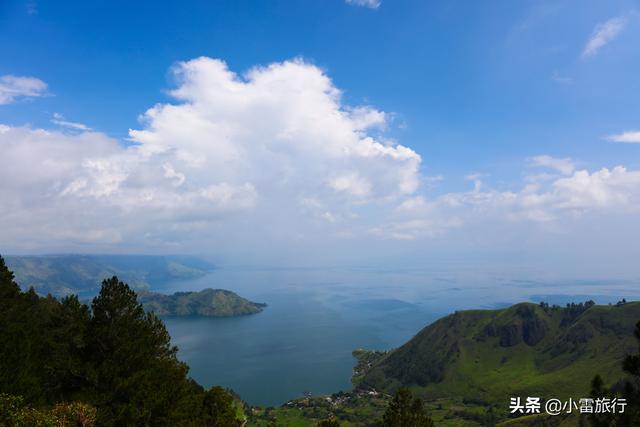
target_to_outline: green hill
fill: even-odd
[[[253,409],[248,425],[265,426],[270,422],[279,425],[314,426],[323,420],[332,417],[347,426],[371,426],[381,418],[394,394],[402,387],[409,387],[414,394],[424,398],[431,417],[437,426],[475,427],[484,426],[527,427],[540,426],[573,427],[592,425],[587,417],[576,412],[551,416],[544,414],[528,415],[510,419],[509,402],[511,397],[557,398],[565,401],[589,396],[593,377],[598,374],[619,393],[626,388],[621,380],[630,378],[622,371],[623,361],[628,354],[637,355],[638,342],[634,335],[635,326],[640,318],[640,302],[601,306],[589,302],[565,307],[521,303],[505,309],[461,311],[445,317],[426,327],[402,347],[389,351],[353,350],[357,362],[353,369],[354,390],[331,395],[295,399],[279,408],[268,410]]]
[[[180,292],[170,295],[142,291],[138,293],[138,298],[146,310],[155,312],[159,316],[193,316],[223,317],[254,314],[262,311],[266,304],[252,302],[239,296],[232,291],[217,289],[207,289],[197,292]]]
[[[21,256],[5,256],[8,267],[14,272],[17,281],[24,290],[32,287],[41,295],[51,294],[57,297],[76,294],[83,298],[89,298],[97,294],[101,281],[114,275],[120,277],[135,289],[149,289],[172,280],[198,278],[215,268],[207,262],[194,257],[182,256],[111,255],[84,255],[71,254],[67,255]]]
[[[623,377],[621,363],[625,355],[637,352],[637,344],[633,334],[634,326],[640,318],[640,301],[613,306],[575,305],[565,308],[525,303],[499,310],[460,311],[441,319],[426,327],[402,347],[383,355],[364,373],[360,373],[357,384],[360,389],[372,388],[389,393],[393,392],[401,386],[409,386],[428,400],[447,399],[505,406],[511,396],[538,396],[546,398],[580,398],[588,395],[591,380],[596,373],[600,374],[608,384],[613,384]]]

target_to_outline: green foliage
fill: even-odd
[[[629,425],[640,425],[640,351],[639,354],[632,355],[628,355],[623,362],[623,369],[629,376],[629,377],[625,384],[623,395],[627,400],[628,404],[628,409],[624,417],[624,421]],[[640,322],[637,322],[634,333],[636,338],[640,343]]]
[[[57,404],[54,408],[45,410],[40,410],[25,406],[24,398],[5,394],[0,394],[0,427],[94,427],[96,424],[96,409],[89,405],[79,402],[74,402],[62,404]]]
[[[393,398],[383,416],[381,423],[381,427],[433,427],[434,423],[427,414],[422,400],[418,398],[414,398],[410,390],[406,388],[400,388]]]
[[[153,420],[158,424],[169,424],[170,418],[167,409],[176,404],[185,386],[187,367],[176,359],[177,348],[170,346],[170,337],[163,324],[154,314],[145,313],[143,307],[137,301],[135,292],[115,277],[104,281],[99,296],[92,301],[92,317],[88,326],[87,348],[92,357],[89,375],[90,383],[97,402],[99,416],[100,420],[113,420],[117,425],[126,422],[147,425]]]
[[[78,419],[80,414],[102,426],[138,425],[145,426],[195,426],[210,425],[234,427],[238,425],[233,397],[218,387],[207,391],[187,377],[188,367],[176,358],[177,348],[170,345],[169,335],[162,321],[152,313],[146,313],[133,290],[115,277],[103,281],[99,295],[92,302],[91,309],[80,303],[76,296],[69,296],[59,301],[51,297],[40,298],[32,289],[21,293],[12,276],[0,256],[0,368],[0,392],[21,398],[4,398],[3,416],[21,416],[25,421],[17,424],[4,420],[6,425],[61,425],[59,419]],[[85,407],[81,404],[59,405],[50,410],[38,409],[69,401],[81,401],[91,405]],[[89,407],[95,407],[96,411],[92,416]]]
[[[614,383],[624,376],[620,362],[635,346],[633,330],[640,313],[640,302],[631,302],[618,306],[599,306],[589,303],[559,307],[524,303],[498,310],[482,310],[460,311],[441,319],[426,327],[407,343],[376,361],[359,383],[360,388],[393,393],[403,386],[410,387],[421,396],[430,400],[440,399],[475,402],[484,406],[496,406],[499,414],[507,414],[508,396],[536,395],[568,399],[588,395],[590,388],[590,378],[584,372],[600,372],[605,382]]]
[[[621,367],[628,376],[621,387],[616,387],[618,390],[609,389],[605,387],[604,382],[600,375],[596,374],[592,381],[592,389],[591,396],[595,397],[622,398],[626,399],[627,406],[624,412],[613,416],[610,414],[593,414],[589,419],[593,427],[615,426],[636,426],[640,425],[640,354],[626,355]],[[637,322],[634,334],[636,338],[640,343],[640,322]],[[625,300],[624,304],[617,305],[622,306],[627,304]]]
[[[323,420],[318,423],[317,426],[318,427],[340,427],[340,423],[335,419],[326,419],[328,420]]]
[[[385,356],[388,352],[378,351],[374,351],[363,349],[357,349],[352,352],[353,357],[357,360],[356,366],[353,368],[351,381],[354,386],[358,385],[373,366]]]
[[[4,309],[8,308],[6,302],[9,302],[12,298],[16,298],[20,292],[20,288],[14,280],[14,274],[7,267],[4,259],[0,256],[0,304],[3,304],[2,308]]]
[[[42,403],[46,400],[44,382],[46,378],[46,367],[41,363],[43,358],[47,355],[47,344],[51,342],[51,338],[47,333],[47,324],[51,315],[50,308],[56,302],[49,299],[40,299],[32,289],[24,293],[20,292],[19,288],[13,280],[13,274],[6,267],[4,261],[0,256],[0,315],[0,392],[25,396],[29,401]]]
[[[604,386],[604,381],[600,375],[596,374],[591,382],[591,388],[590,397],[595,398],[611,397],[610,391]],[[608,427],[614,420],[612,414],[601,414],[595,413],[588,416],[591,427]]]
[[[9,426],[15,423],[18,414],[22,409],[24,405],[24,399],[20,397],[7,394],[3,393],[0,393],[0,426]]]
[[[237,419],[237,414],[234,405],[233,397],[221,387],[217,386],[206,391],[204,395],[203,404],[203,414],[202,419],[206,427],[228,426],[241,426],[242,422]]]
[[[562,327],[571,323],[576,319],[583,313],[590,308],[595,305],[595,301],[590,300],[584,303],[573,303],[567,304],[565,309],[562,311],[563,315],[562,318],[561,323]]]
[[[619,413],[615,415],[609,413],[601,414],[593,414],[589,416],[591,426],[596,427],[619,426],[636,426],[640,425],[640,354],[626,356],[622,364],[622,368],[628,376],[621,386],[618,383],[614,388],[610,389],[605,387],[605,382],[599,374],[595,375],[591,383],[591,397],[596,398],[625,398],[627,405],[624,413]],[[636,338],[640,343],[640,321],[636,325],[634,332]],[[625,306],[628,302],[624,301],[624,303],[618,303],[617,307]]]
[[[159,316],[190,316],[194,315],[212,317],[222,317],[254,314],[262,311],[266,304],[251,302],[228,290],[216,289],[206,289],[198,292],[179,292],[169,295],[143,291],[138,294],[139,300],[147,311],[152,311]]]
[[[57,403],[51,412],[58,420],[60,426],[91,427],[96,426],[97,412],[93,406],[80,402],[73,402],[69,403]]]

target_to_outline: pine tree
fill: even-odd
[[[600,375],[597,373],[591,382],[591,388],[590,397],[594,399],[602,398],[606,397],[610,397],[610,391],[604,386],[604,382]],[[603,414],[594,413],[589,416],[589,421],[592,427],[606,427],[610,426],[613,416],[611,413]]]
[[[589,417],[590,424],[594,427],[614,426],[627,427],[640,426],[640,354],[635,355],[630,355],[625,358],[622,365],[623,370],[629,375],[624,384],[622,390],[615,393],[604,386],[604,382],[598,373],[591,382],[591,397],[596,398],[624,398],[627,404],[624,412],[616,414],[609,413],[599,414],[594,414]],[[640,343],[640,322],[637,322],[634,334]]]
[[[11,300],[17,297],[20,293],[20,288],[14,280],[14,274],[7,267],[4,258],[0,255],[0,309],[4,309]]]
[[[414,398],[411,392],[408,388],[401,388],[395,395],[384,414],[382,419],[381,426],[386,427],[433,427],[434,423],[427,414],[422,400],[418,398]]]
[[[187,387],[186,380],[187,366],[176,359],[177,348],[170,345],[170,337],[161,320],[151,313],[146,313],[137,299],[134,290],[114,277],[103,282],[100,293],[92,302],[92,316],[88,329],[88,348],[92,364],[91,380],[93,388],[97,393],[98,420],[105,425],[137,424],[146,425],[171,425],[171,409],[181,398]]]
[[[626,356],[623,365],[623,370],[630,376],[625,383],[623,395],[626,399],[628,405],[626,411],[620,418],[620,425],[629,426],[636,426],[640,425],[640,354]],[[640,343],[640,322],[637,322],[634,334]]]
[[[46,395],[43,380],[45,376],[43,359],[47,354],[46,344],[47,340],[45,324],[49,316],[46,306],[39,304],[40,298],[32,289],[25,293],[21,292],[19,287],[14,280],[14,275],[6,266],[4,259],[0,256],[0,393],[7,393],[22,396],[30,402],[42,404],[46,402]]]
[[[83,391],[89,384],[88,379],[88,371],[89,361],[87,357],[87,331],[90,318],[90,312],[88,307],[79,301],[76,295],[63,298],[59,303],[52,304],[52,313],[49,326],[49,353],[46,363],[46,376],[45,380],[52,402],[75,400],[82,397]]]

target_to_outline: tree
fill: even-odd
[[[238,427],[243,424],[238,420],[233,397],[225,390],[221,387],[217,386],[206,391],[203,400],[203,414],[202,419],[205,427]]]
[[[591,385],[591,397],[596,398],[624,398],[627,404],[624,413],[619,413],[615,415],[609,413],[601,414],[594,414],[589,417],[590,424],[594,427],[615,426],[631,427],[640,425],[640,354],[635,355],[628,355],[624,360],[622,364],[623,371],[627,373],[628,377],[625,381],[621,389],[617,387],[617,393],[606,388],[600,375],[596,375],[593,379]],[[640,321],[636,325],[634,332],[635,337],[640,341]]]
[[[63,401],[74,400],[81,397],[83,391],[88,385],[87,332],[90,316],[89,308],[78,300],[76,295],[63,298],[59,303],[52,303],[51,314],[48,327],[49,331],[48,355],[45,367],[46,376],[45,383],[51,401]]]
[[[88,351],[92,363],[90,377],[93,389],[96,393],[99,423],[106,425],[138,424],[145,425],[168,425],[172,423],[169,415],[173,406],[180,400],[187,386],[186,382],[187,366],[176,359],[177,348],[170,345],[170,337],[161,320],[151,313],[145,313],[133,290],[116,277],[103,281],[99,295],[92,301],[92,315],[88,327]]]
[[[434,424],[432,420],[427,414],[422,400],[418,398],[414,398],[411,392],[408,388],[401,388],[397,392],[384,413],[381,425],[384,427],[433,427]]]
[[[620,417],[620,425],[629,426],[636,426],[640,425],[640,354],[628,355],[623,362],[623,369],[629,376],[624,386],[623,395],[627,402],[627,409],[624,414]],[[640,321],[635,326],[634,335],[640,343]]]
[[[320,421],[317,425],[317,427],[340,427],[340,424],[336,419],[332,418],[330,419]]]
[[[14,274],[7,267],[4,258],[0,255],[0,308],[4,309],[8,302],[17,297],[20,293],[20,288],[14,280]]]
[[[610,396],[610,391],[605,388],[603,379],[597,373],[591,382],[591,388],[590,397],[594,399],[602,398]],[[602,414],[594,413],[589,416],[589,420],[592,427],[607,427],[611,425],[612,420],[612,416],[610,413]]]
[[[22,396],[30,402],[45,403],[46,398],[43,380],[46,374],[44,361],[47,354],[46,344],[48,339],[45,325],[49,316],[48,305],[40,304],[40,297],[31,289],[23,294],[14,279],[13,273],[7,268],[4,259],[0,256],[0,393],[5,393]]]

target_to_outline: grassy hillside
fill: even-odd
[[[634,325],[640,318],[640,303],[635,302],[617,306],[590,306],[570,308],[549,307],[525,303],[500,310],[478,310],[457,312],[441,319],[425,328],[403,346],[381,357],[362,377],[357,387],[392,392],[402,385],[409,386],[429,400],[445,399],[507,406],[510,396],[532,396],[566,398],[584,397],[588,394],[592,377],[599,372],[609,385],[622,378],[621,363],[625,356],[638,350],[633,334]]]
[[[152,311],[161,316],[188,316],[193,315],[215,317],[221,317],[254,314],[263,310],[266,304],[252,302],[239,296],[232,291],[217,289],[206,289],[198,292],[179,292],[172,295],[166,295],[144,291],[138,292],[138,298],[147,311]]]
[[[5,256],[6,263],[15,274],[17,281],[25,291],[31,286],[41,295],[51,294],[59,297],[77,293],[82,298],[93,297],[98,291],[102,280],[116,275],[135,289],[148,289],[171,280],[196,278],[213,269],[213,265],[194,257],[178,256],[101,255],[100,255],[50,255],[46,256]]]
[[[591,304],[579,304],[561,308],[523,303],[505,309],[462,311],[443,318],[426,327],[404,346],[388,352],[358,349],[352,352],[357,361],[353,371],[354,390],[331,395],[296,399],[278,408],[253,408],[248,415],[248,425],[265,426],[270,424],[300,426],[314,426],[323,419],[334,417],[344,426],[371,426],[381,417],[392,395],[401,386],[408,386],[416,393],[427,399],[427,407],[437,426],[478,427],[487,425],[522,427],[542,426],[579,427],[587,421],[577,413],[549,416],[545,414],[509,419],[509,397],[577,398],[589,396],[591,378],[598,372],[610,386],[623,378],[622,361],[627,354],[637,354],[637,341],[632,333],[640,316],[640,302],[609,306],[596,306]]]

